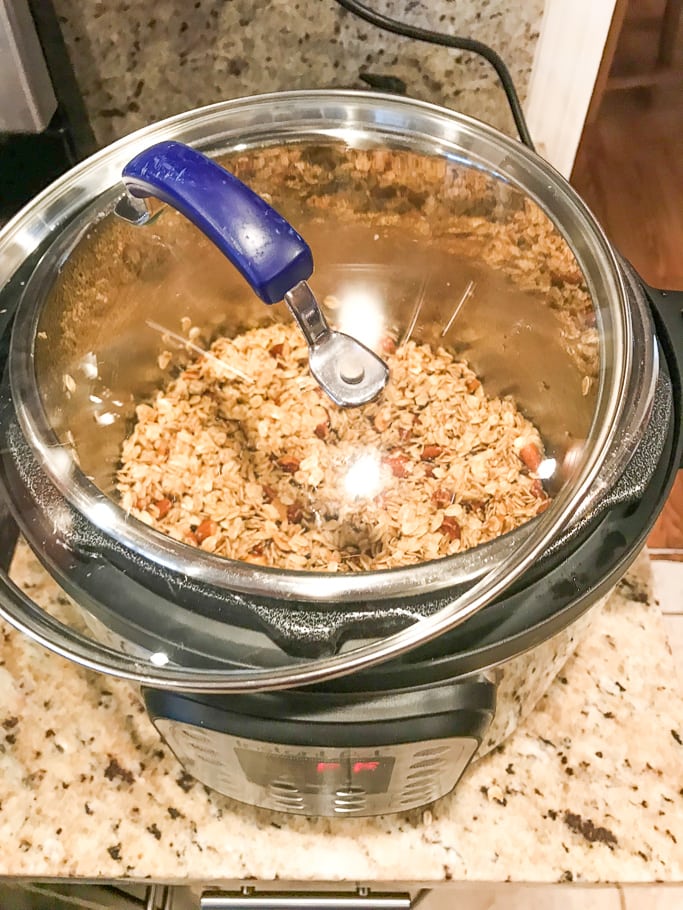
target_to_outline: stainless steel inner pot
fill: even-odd
[[[441,610],[398,633],[329,658],[277,670],[220,672],[189,667],[151,666],[144,658],[129,658],[89,641],[78,643],[79,658],[90,665],[170,687],[208,689],[272,688],[327,678],[384,660],[463,622],[518,578],[566,527],[588,513],[612,485],[629,459],[651,404],[656,374],[656,349],[647,321],[631,304],[611,247],[583,204],[551,166],[514,141],[477,122],[430,105],[366,93],[301,92],[246,99],[191,112],[137,132],[84,162],[38,197],[0,234],[0,269],[10,275],[29,247],[49,238],[47,251],[28,283],[16,317],[10,356],[11,391],[22,431],[49,479],[75,511],[134,555],[197,582],[249,596],[322,604],[379,601],[441,591],[472,582]],[[520,529],[466,553],[388,571],[351,574],[282,571],[223,559],[171,539],[123,513],[113,495],[113,476],[135,406],[164,380],[157,358],[166,345],[150,324],[175,328],[182,316],[203,329],[205,340],[287,317],[258,303],[215,249],[177,214],[165,209],[153,224],[139,229],[116,219],[112,212],[123,191],[118,178],[125,163],[143,148],[168,137],[194,145],[252,180],[311,242],[316,266],[313,282],[320,299],[338,292],[340,282],[356,278],[376,291],[373,314],[342,309],[332,315],[353,335],[374,326],[427,343],[446,343],[478,372],[489,394],[510,394],[540,430],[555,471],[547,478],[555,496],[550,509]],[[466,245],[489,225],[506,222],[525,211],[531,218],[528,240],[511,249],[485,240],[474,254]],[[575,287],[586,293],[588,346],[556,309],[555,290]],[[468,219],[468,236],[433,227],[444,213]],[[328,198],[342,197],[341,215],[309,202],[322,181]],[[33,615],[24,629],[54,648],[61,631],[39,629],[40,619]],[[399,164],[393,184],[370,179],[387,155]],[[367,164],[367,183],[338,180],[349,161],[357,172]],[[471,283],[480,290],[458,313],[458,301]],[[534,233],[550,228],[548,248],[534,247]],[[77,643],[71,632],[57,646],[72,653]],[[568,253],[573,266],[567,275],[555,263]],[[294,157],[275,167],[282,149]]]

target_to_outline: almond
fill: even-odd
[[[300,464],[299,460],[292,456],[281,456],[277,462],[284,472],[294,474],[299,470]]]
[[[300,522],[303,516],[303,508],[301,504],[296,502],[287,506],[286,511],[287,518],[289,522],[296,523]]]
[[[383,354],[393,354],[396,352],[397,348],[395,340],[390,336],[385,336],[380,343],[380,348]]]
[[[283,353],[284,343],[277,343],[269,348],[269,353],[271,357],[276,358],[280,357]]]
[[[163,498],[155,503],[159,518],[164,518],[168,513],[172,505],[171,501],[167,498]]]
[[[262,485],[263,492],[263,496],[264,500],[268,503],[272,502],[277,496],[277,491],[272,487],[266,484]]]
[[[409,460],[407,456],[397,453],[385,457],[383,460],[385,464],[389,467],[395,477],[401,478],[405,478],[409,473],[406,466]]]
[[[444,450],[443,447],[436,445],[427,445],[423,447],[421,456],[421,460],[426,461],[430,461],[436,458],[443,453]]]
[[[552,284],[557,287],[565,284],[573,286],[579,286],[583,280],[582,274],[578,268],[561,268],[551,269],[550,274]]]
[[[454,500],[454,494],[450,491],[444,488],[440,487],[433,492],[431,498],[433,503],[438,506],[443,507],[452,504]]]
[[[448,537],[451,541],[460,539],[461,535],[461,529],[459,524],[455,518],[449,516],[445,516],[439,530]]]
[[[194,533],[198,543],[201,544],[206,539],[218,533],[218,526],[216,522],[210,519],[206,519],[201,522]]]
[[[538,448],[534,443],[529,443],[522,448],[519,453],[519,456],[522,461],[530,471],[536,471],[541,463],[542,457]]]
[[[546,498],[545,489],[544,491],[543,485],[540,479],[536,478],[531,485],[531,489],[534,495],[539,498]]]
[[[328,424],[325,422],[321,422],[316,426],[314,431],[316,436],[321,439],[325,439],[328,433]]]

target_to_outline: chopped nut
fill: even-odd
[[[172,505],[171,501],[167,498],[163,498],[155,503],[156,508],[160,519],[165,517],[168,513]]]
[[[448,490],[440,487],[435,490],[432,494],[431,499],[434,504],[440,507],[452,504],[455,498],[455,494]]]
[[[541,454],[537,446],[533,443],[529,443],[522,448],[519,453],[519,456],[522,461],[530,471],[536,471],[540,465],[542,460]]]
[[[302,505],[296,502],[286,507],[286,514],[288,521],[295,523],[300,522],[304,513]]]
[[[441,524],[440,529],[450,540],[459,540],[461,536],[461,529],[457,520],[450,516],[445,516]]]
[[[406,455],[396,453],[387,456],[382,460],[390,469],[393,475],[398,478],[403,478],[407,477],[409,472],[407,466],[409,459]]]
[[[273,501],[277,496],[277,491],[271,486],[264,483],[262,487],[263,491],[263,497],[265,501],[269,503]]]
[[[443,447],[436,445],[425,445],[423,449],[421,456],[421,460],[426,461],[430,461],[436,458],[442,454],[444,450]]]
[[[573,286],[579,286],[583,280],[582,274],[578,268],[569,268],[563,269],[558,268],[550,270],[550,275],[552,284],[559,287],[565,284]]]
[[[195,537],[200,545],[205,539],[218,533],[218,526],[216,522],[210,519],[205,519],[197,528],[195,532]]]
[[[277,462],[285,473],[295,473],[299,470],[300,464],[299,460],[292,456],[281,456]]]
[[[384,336],[380,343],[380,349],[383,354],[391,355],[395,353],[397,349],[396,341],[390,336]]]
[[[531,485],[531,489],[535,496],[539,498],[544,498],[546,495],[543,485],[540,479],[536,478]]]
[[[316,436],[321,439],[325,439],[328,434],[328,423],[322,422],[316,426],[314,431]]]
[[[284,343],[283,342],[272,345],[269,349],[269,353],[271,357],[276,358],[280,357],[282,355],[284,347]]]

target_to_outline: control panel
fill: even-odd
[[[242,802],[269,809],[298,814],[326,816],[363,816],[402,811],[426,804],[446,794],[455,786],[478,746],[478,740],[473,737],[459,737],[385,746],[348,749],[292,746],[267,743],[197,726],[159,716],[154,724],[188,772],[209,787]]]

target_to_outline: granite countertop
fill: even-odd
[[[533,714],[502,747],[469,768],[456,792],[424,810],[373,819],[315,820],[256,810],[207,791],[184,772],[159,738],[129,685],[84,671],[40,649],[3,625],[0,677],[0,876],[120,878],[207,883],[238,879],[389,881],[679,881],[683,880],[683,703],[658,609],[651,596],[649,562],[642,556],[595,621],[590,638],[582,643]],[[59,591],[21,546],[13,571],[35,598],[59,610]]]
[[[387,80],[402,81],[409,96],[449,106],[514,134],[512,118],[493,68],[475,55],[410,40],[381,31],[342,9],[332,0],[313,3],[300,0],[233,0],[229,3],[188,3],[181,0],[163,0],[152,8],[147,0],[55,0],[54,6],[97,141],[103,145],[150,122],[212,102],[286,89],[387,87]],[[544,10],[543,0],[484,0],[410,0],[382,0],[381,12],[422,27],[478,39],[494,47],[507,63],[522,99],[525,95]]]

